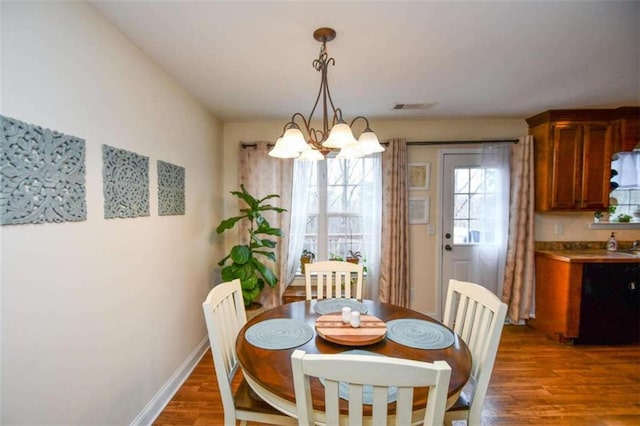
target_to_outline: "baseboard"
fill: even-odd
[[[180,387],[186,380],[209,348],[209,344],[208,337],[205,337],[172,375],[151,400],[131,423],[131,426],[142,426],[151,425],[171,400]]]

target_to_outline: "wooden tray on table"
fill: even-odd
[[[362,346],[376,343],[384,339],[386,334],[386,324],[381,320],[374,316],[363,314],[360,317],[361,324],[359,328],[354,328],[349,324],[344,324],[342,321],[341,313],[333,313],[320,316],[316,321],[315,325],[316,331],[319,336],[331,342],[351,346]]]

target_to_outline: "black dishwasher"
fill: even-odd
[[[584,265],[580,314],[579,337],[573,341],[579,344],[629,344],[640,340],[640,268],[640,264],[630,263],[588,263]]]

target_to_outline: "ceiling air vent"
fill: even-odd
[[[437,103],[432,103],[395,103],[392,109],[395,110],[425,110],[431,108]]]

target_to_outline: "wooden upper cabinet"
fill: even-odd
[[[617,114],[614,123],[614,144],[613,153],[634,151],[634,148],[640,144],[640,107],[623,107],[616,109]]]
[[[528,118],[529,133],[534,136],[535,184],[535,210],[540,211],[558,211],[603,210],[609,206],[609,198],[611,157],[613,152],[613,124],[604,113],[604,120],[595,112],[600,110],[553,110]]]

